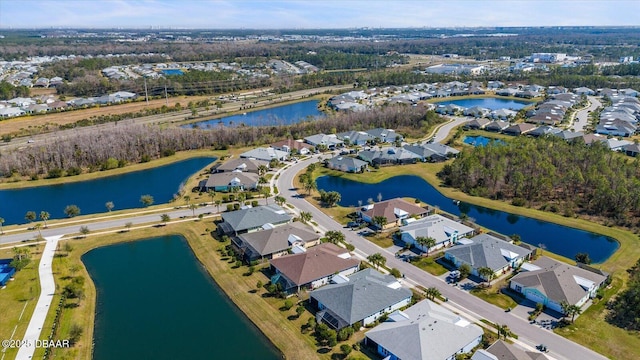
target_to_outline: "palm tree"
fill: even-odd
[[[274,200],[279,206],[283,206],[285,204],[286,200],[283,196],[276,196],[274,199]]]
[[[29,221],[30,222],[32,222],[36,220],[36,213],[33,211],[28,211],[25,216],[25,219]]]
[[[185,201],[186,205],[189,205],[190,203],[191,197],[189,195],[185,195],[184,197],[183,195],[183,200]]]
[[[427,256],[429,255],[430,248],[436,245],[436,241],[434,238],[428,237],[424,237],[420,236],[415,239],[416,243],[425,248]]]
[[[581,314],[582,310],[578,305],[572,304],[574,305],[569,305],[567,309],[567,316],[570,316],[571,318],[571,322],[573,323],[575,319],[575,316],[577,316]]]
[[[170,221],[170,216],[167,214],[162,214],[161,217],[161,223],[162,221],[163,225],[167,225],[165,224]]]
[[[86,239],[86,237],[90,232],[90,228],[89,230],[88,226],[81,226],[79,230],[79,231]]]
[[[41,211],[39,215],[40,219],[44,222],[44,228],[47,228],[47,221],[50,217],[50,214],[46,211]]]
[[[487,267],[482,267],[478,268],[478,274],[481,278],[485,279],[488,283],[490,286],[491,281],[495,276],[494,272],[491,268]]]
[[[311,191],[317,189],[317,185],[314,179],[310,176],[306,176],[305,178],[304,176],[303,187],[309,196],[310,195]]]
[[[5,219],[1,217],[0,217],[0,234],[4,234],[2,227],[3,223],[4,225]]]
[[[510,330],[508,326],[506,325],[498,325],[496,326],[497,328],[499,337],[502,336],[503,336],[506,341],[507,336],[511,335],[510,334]]]
[[[382,216],[374,216],[372,219],[373,224],[377,226],[380,231],[382,231],[382,230],[387,223],[387,221],[386,217]]]
[[[262,164],[263,165],[259,165],[257,169],[258,170],[258,174],[261,176],[265,175],[269,168],[266,165]]]
[[[114,207],[114,203],[111,201],[109,201],[105,203],[105,206],[110,213]]]
[[[38,223],[33,226],[33,229],[37,230],[40,238],[41,236],[42,238],[41,232],[42,224]]]
[[[430,287],[425,290],[425,295],[428,299],[433,300],[437,297],[441,296],[441,292],[436,288],[434,287]]]
[[[190,210],[191,208],[194,218],[195,216],[195,210],[199,207],[195,204],[190,204],[189,207]]]
[[[380,266],[384,266],[386,262],[386,258],[380,253],[375,253],[373,254],[368,256],[367,259],[370,263],[376,267],[378,270]]]
[[[220,205],[222,204],[222,200],[219,199],[215,201],[215,203],[217,207],[217,211],[219,212]]]
[[[301,211],[300,214],[300,218],[301,222],[305,223],[305,224],[311,221],[312,217],[312,214],[309,212]]]
[[[131,226],[132,228],[133,223],[131,222],[126,222],[128,223],[124,223],[126,224],[124,225],[128,232],[129,231],[130,231]]]
[[[263,195],[265,199],[266,204],[268,205],[268,199],[271,194],[271,190],[270,187],[262,187],[260,190],[260,191]]]
[[[214,204],[214,200],[215,194],[216,194],[214,190],[208,190],[207,194],[211,197],[211,201],[212,205]]]

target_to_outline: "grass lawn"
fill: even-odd
[[[470,293],[486,301],[503,309],[511,308],[515,308],[518,304],[514,299],[507,295],[502,293],[500,290],[508,285],[508,280],[503,279],[496,281],[492,282],[490,287],[482,288],[478,287],[474,289],[470,290]]]
[[[26,330],[31,316],[35,308],[40,292],[40,286],[38,274],[38,268],[39,262],[44,245],[34,246],[36,245],[28,246],[31,254],[31,262],[24,268],[15,274],[13,281],[9,281],[4,289],[0,289],[0,312],[1,316],[0,325],[0,339],[22,339]],[[4,249],[0,251],[0,259],[5,259],[12,258],[14,254],[12,249]],[[9,348],[6,352],[6,358],[11,359],[15,358],[18,348]]]
[[[364,236],[364,238],[372,242],[378,246],[382,248],[387,248],[393,246],[392,232],[384,232],[380,233],[374,232],[369,232],[368,234]]]
[[[205,267],[209,273],[230,298],[287,357],[293,359],[334,359],[340,351],[339,346],[319,351],[314,337],[308,332],[304,334],[300,331],[312,314],[308,309],[299,318],[295,312],[295,306],[287,311],[282,310],[284,300],[266,295],[264,288],[256,289],[257,282],[268,283],[269,279],[261,269],[268,264],[257,265],[255,273],[248,274],[248,266],[234,267],[235,261],[219,252],[226,244],[212,238],[209,232],[216,226],[209,220],[172,224],[159,228],[148,228],[124,233],[96,236],[90,236],[85,239],[66,241],[72,244],[73,250],[69,252],[62,251],[54,260],[54,271],[58,288],[62,289],[69,281],[70,276],[84,276],[87,280],[85,284],[85,298],[75,307],[63,308],[60,319],[60,323],[55,339],[67,339],[72,324],[80,324],[84,330],[77,345],[69,349],[55,349],[54,358],[69,359],[90,359],[93,333],[96,294],[94,286],[80,260],[81,255],[97,247],[174,233],[184,235],[198,259]],[[48,315],[44,333],[53,325],[54,316],[53,312]],[[351,344],[362,338],[363,334],[356,334],[347,342]],[[353,351],[351,357],[364,356],[361,352]],[[58,303],[57,293],[53,303]],[[289,298],[296,303],[298,298]]]
[[[418,267],[423,270],[435,276],[439,276],[445,274],[448,270],[443,266],[436,262],[435,258],[431,256],[427,257],[421,257],[412,259],[411,264]]]

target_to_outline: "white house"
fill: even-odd
[[[460,238],[472,236],[474,232],[474,229],[440,215],[436,214],[411,222],[404,226],[400,227],[401,235],[401,240],[407,244],[410,244],[423,251],[427,252],[452,244],[457,243]],[[415,239],[419,237],[423,237],[435,239],[435,245],[428,249],[424,246],[417,243]]]

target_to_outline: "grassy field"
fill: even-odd
[[[411,264],[416,266],[425,271],[435,276],[439,276],[445,274],[448,270],[443,266],[437,263],[433,256],[426,257],[421,257],[417,259],[412,259]]]
[[[92,236],[79,240],[67,240],[74,249],[69,252],[63,251],[54,260],[54,270],[57,284],[60,289],[69,282],[70,276],[84,276],[87,280],[85,287],[85,298],[75,307],[63,308],[60,319],[60,326],[55,338],[64,339],[69,337],[69,330],[73,324],[82,324],[83,332],[78,344],[70,349],[56,349],[53,356],[60,359],[90,359],[95,309],[96,291],[80,259],[83,254],[92,249],[103,246],[173,233],[183,235],[198,259],[217,283],[233,301],[289,359],[334,359],[339,352],[339,346],[318,351],[314,337],[308,332],[304,334],[300,330],[312,315],[308,308],[300,317],[296,316],[295,307],[287,311],[282,310],[284,300],[266,295],[266,290],[256,288],[257,281],[267,284],[269,279],[261,269],[268,264],[259,265],[254,273],[248,275],[248,266],[234,267],[235,261],[219,252],[226,244],[212,238],[209,233],[215,226],[211,220],[173,224],[160,228],[147,228],[130,232],[99,236]],[[48,314],[46,330],[54,323],[53,314]],[[350,345],[363,337],[362,332],[349,339]],[[351,358],[364,356],[361,352],[353,351]]]

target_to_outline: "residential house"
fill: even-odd
[[[281,256],[270,261],[271,267],[276,273],[271,279],[271,284],[280,284],[286,293],[291,293],[296,292],[302,289],[308,289],[312,290],[327,284],[331,281],[334,276],[348,276],[358,271],[360,261],[351,255],[347,250],[330,243],[324,243],[317,246],[310,248],[305,252]]]
[[[422,158],[418,155],[401,147],[386,147],[379,150],[369,150],[361,151],[358,155],[359,158],[373,165],[381,165],[413,164]]]
[[[536,129],[537,127],[538,126],[532,124],[526,123],[519,123],[510,126],[503,130],[503,133],[509,135],[517,136],[526,134]]]
[[[620,89],[618,92],[623,95],[633,97],[638,97],[638,91],[630,88],[626,88],[628,89]]]
[[[343,146],[343,141],[337,138],[336,134],[325,135],[327,134],[318,134],[310,136],[304,138],[305,142],[317,148],[320,146],[324,146],[328,149],[334,149]]]
[[[573,139],[580,138],[584,135],[584,133],[579,131],[577,132],[567,130],[563,130],[563,131],[554,132],[553,135],[558,137],[564,140],[569,141]]]
[[[470,129],[484,129],[491,121],[487,119],[481,118],[479,119],[475,119],[465,123],[464,127]]]
[[[517,112],[513,110],[507,109],[497,109],[490,112],[489,116],[491,119],[502,120],[508,120],[514,118],[517,114]]]
[[[342,140],[346,143],[353,145],[362,146],[374,141],[375,137],[363,131],[347,131],[349,132],[344,132],[337,134],[337,137]]]
[[[603,141],[608,148],[613,151],[618,151],[622,152],[626,151],[624,149],[629,145],[633,144],[631,141],[627,140],[622,140],[614,138],[608,138],[603,140]]]
[[[463,113],[464,109],[464,108],[458,105],[452,104],[447,104],[445,105],[437,105],[435,111],[436,113],[450,115],[454,115]]]
[[[359,323],[363,326],[370,325],[384,315],[400,309],[409,305],[413,294],[408,288],[403,288],[396,278],[390,275],[384,275],[372,268],[368,268],[345,277],[338,275],[333,277],[333,281],[337,284],[329,284],[311,292],[309,299],[312,306],[317,309],[316,318],[319,323],[324,322],[336,330]]]
[[[467,241],[468,243],[457,245],[445,251],[445,258],[455,265],[458,269],[462,264],[467,264],[471,267],[473,275],[480,276],[478,269],[486,267],[492,269],[495,275],[498,276],[512,269],[516,268],[531,256],[532,251],[523,247],[515,245],[491,235],[485,233],[476,236]]]
[[[482,341],[483,329],[442,306],[428,300],[424,300],[405,310],[392,313],[388,320],[365,333],[365,344],[374,349],[381,357],[391,360],[455,360],[458,354],[469,353]]]
[[[573,89],[573,92],[578,95],[584,95],[591,96],[595,95],[595,91],[589,88],[585,87],[580,87]]]
[[[277,150],[283,151],[288,153],[295,152],[301,155],[305,155],[310,154],[314,147],[300,140],[287,139],[273,143],[269,146]]]
[[[240,157],[265,161],[270,161],[276,159],[280,161],[284,161],[289,155],[287,152],[278,150],[271,148],[259,147],[240,154]]]
[[[500,81],[488,81],[487,84],[487,88],[492,90],[501,88],[505,86],[505,83],[504,83]]]
[[[633,143],[623,147],[623,151],[626,155],[636,157],[640,154],[640,144],[634,143]]]
[[[634,135],[637,129],[637,126],[627,121],[617,119],[609,121],[608,120],[602,121],[596,126],[596,133],[606,135],[627,137]]]
[[[268,161],[259,160],[248,158],[236,158],[238,159],[233,159],[218,165],[213,168],[211,172],[241,172],[260,173],[260,169],[265,166],[268,170],[269,165]]]
[[[565,302],[571,305],[582,306],[590,299],[595,297],[597,291],[607,279],[608,275],[600,271],[586,266],[578,267],[559,262],[547,257],[541,257],[532,263],[523,265],[520,273],[511,278],[509,287],[535,303],[541,303],[550,309],[563,313],[561,303]]]
[[[435,162],[444,161],[455,156],[460,152],[456,149],[440,143],[428,143],[420,145],[406,145],[402,148],[413,153],[417,155],[420,161],[426,162],[429,161]]]
[[[391,129],[379,128],[364,131],[375,139],[379,139],[382,142],[390,143],[394,142],[399,139],[402,140],[402,136],[396,133],[395,130]]]
[[[240,234],[232,239],[235,246],[243,255],[244,260],[249,263],[259,259],[271,259],[286,255],[292,250],[294,253],[303,252],[307,249],[320,243],[320,235],[313,231],[308,227],[298,222],[294,222],[279,226],[249,233]]]
[[[358,214],[363,220],[377,227],[373,220],[376,216],[383,216],[386,220],[386,224],[381,228],[386,229],[401,225],[403,220],[413,217],[421,218],[428,215],[428,210],[419,206],[410,203],[400,198],[395,198],[393,199],[387,200],[367,205],[359,209]]]
[[[563,130],[550,126],[541,126],[529,132],[528,135],[534,136],[537,137],[543,136],[550,135],[554,133],[562,131]]]
[[[15,107],[7,107],[3,108],[0,108],[0,118],[5,118],[12,117],[21,116],[25,114],[25,111],[19,108]]]
[[[202,180],[200,183],[200,187],[201,191],[208,191],[212,190],[218,192],[226,192],[234,190],[246,191],[247,190],[255,190],[258,186],[259,175],[255,173],[234,171],[236,172],[220,172],[211,174],[207,180]]]
[[[368,167],[368,163],[362,160],[352,157],[339,155],[330,159],[326,161],[326,166],[331,169],[347,172],[357,173],[362,172]]]
[[[467,116],[478,117],[485,117],[489,115],[491,111],[490,109],[485,108],[478,106],[474,106],[463,110],[463,115]]]
[[[286,213],[284,209],[279,206],[273,204],[269,205],[246,208],[221,214],[222,221],[218,225],[219,231],[227,235],[232,234],[238,235],[244,233],[256,231],[261,229],[268,228],[288,223],[291,221],[292,217]]]
[[[457,243],[460,238],[473,236],[475,230],[457,221],[452,220],[443,216],[435,214],[427,216],[421,219],[409,222],[400,228],[401,234],[401,239],[405,244],[414,246],[422,251],[428,252],[450,245]],[[420,245],[415,241],[419,237],[431,238],[435,240],[435,244],[431,247],[427,249],[424,245]]]
[[[502,340],[498,340],[486,349],[478,349],[471,358],[471,360],[548,360],[547,357],[538,351],[531,351],[523,350]]]
[[[509,127],[510,123],[505,121],[499,120],[495,120],[485,126],[485,130],[490,131],[496,132],[500,132]]]

